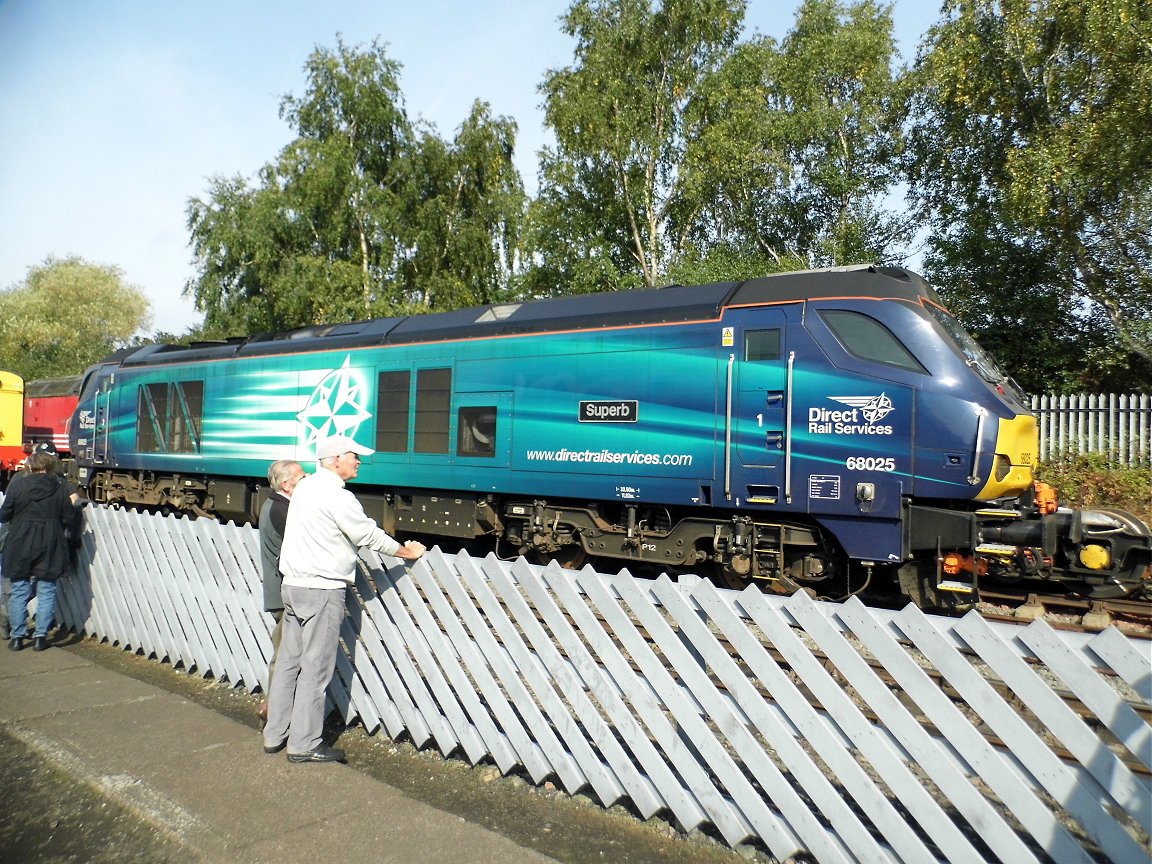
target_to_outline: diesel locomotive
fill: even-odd
[[[425,315],[317,326],[193,346],[153,345],[122,351],[87,371],[69,432],[81,483],[94,501],[250,521],[267,491],[259,481],[273,459],[313,460],[316,442],[331,434],[346,434],[376,451],[362,465],[356,489],[370,514],[391,533],[445,538],[573,567],[583,562],[706,575],[732,587],[754,583],[788,594],[802,588],[833,598],[879,578],[925,605],[977,590],[981,580],[1047,580],[1099,598],[1142,591],[1152,556],[1149,528],[1135,516],[1114,510],[1068,510],[1036,478],[1037,426],[1018,389],[966,333],[922,277],[901,268],[861,266],[780,274],[744,281],[542,299]]]

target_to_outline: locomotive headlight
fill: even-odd
[[[1098,544],[1087,544],[1080,549],[1079,556],[1079,560],[1082,566],[1088,569],[1097,570],[1108,569],[1111,565],[1111,556],[1108,548]]]

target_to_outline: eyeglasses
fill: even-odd
[[[350,456],[354,458],[358,463],[362,461],[360,456],[358,454],[351,452],[346,453],[341,455],[344,457]]]

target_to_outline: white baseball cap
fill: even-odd
[[[316,449],[316,459],[323,459],[338,456],[349,452],[364,456],[372,455],[375,451],[359,444],[349,437],[341,435],[337,435],[328,438],[318,443]]]

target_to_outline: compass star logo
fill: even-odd
[[[312,392],[304,409],[295,416],[307,431],[305,445],[311,445],[333,435],[346,435],[353,438],[361,423],[372,416],[365,408],[369,395],[367,386],[358,371],[350,367],[350,357],[346,357],[342,367],[331,371]]]
[[[894,405],[884,392],[876,396],[827,397],[831,400],[860,410],[861,416],[871,424],[881,420],[894,410]]]

